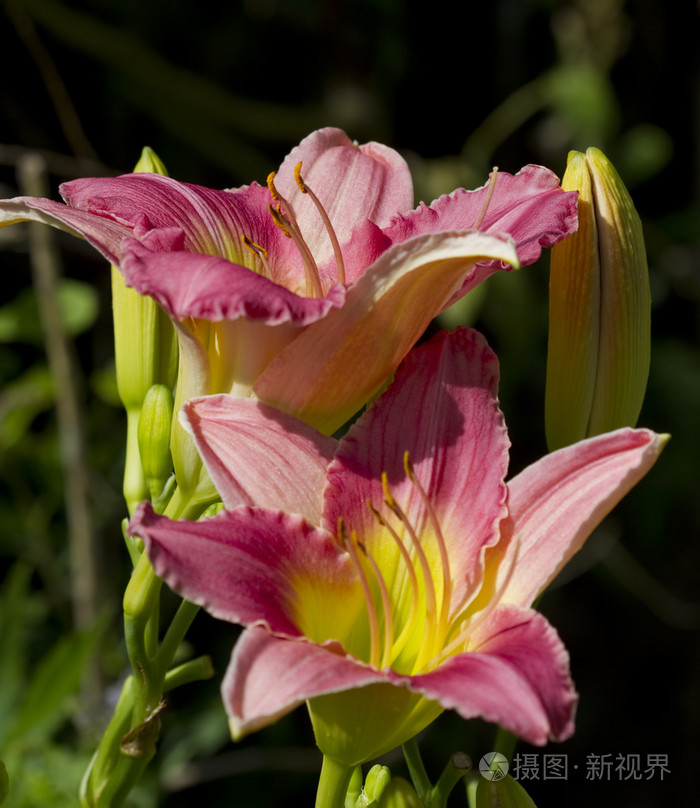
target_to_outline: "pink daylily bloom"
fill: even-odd
[[[666,440],[647,430],[625,429],[582,442],[544,458],[506,484],[509,442],[497,399],[497,359],[478,332],[461,328],[410,352],[389,388],[338,442],[281,412],[253,400],[217,395],[187,402],[182,417],[227,508],[218,517],[196,523],[160,518],[144,503],[131,521],[130,531],[144,539],[156,572],[181,594],[219,618],[245,625],[221,689],[235,737],[267,725],[307,700],[321,751],[348,766],[373,758],[411,738],[447,707],[467,718],[482,716],[536,745],[571,735],[576,701],[566,651],[552,626],[531,607],[534,600],[616,502],[652,467]]]
[[[128,285],[155,298],[168,312],[178,328],[182,354],[178,404],[193,396],[222,392],[259,397],[331,434],[376,393],[437,313],[497,270],[533,262],[541,251],[577,229],[576,194],[563,192],[555,175],[542,167],[528,166],[516,175],[502,173],[478,191],[459,191],[413,211],[413,188],[408,166],[397,152],[376,142],[357,146],[340,129],[326,128],[313,133],[292,150],[267,188],[254,183],[239,189],[217,191],[150,174],[72,181],[60,187],[66,204],[24,197],[0,202],[0,225],[28,218],[46,222],[85,238],[123,272]]]

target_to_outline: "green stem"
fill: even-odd
[[[208,655],[204,655],[188,661],[169,671],[166,675],[164,680],[163,689],[164,693],[188,683],[209,679],[214,675],[214,670],[211,659]]]
[[[403,752],[410,775],[419,798],[423,801],[431,792],[432,786],[423,763],[419,748],[414,737],[402,745]]]
[[[199,610],[199,606],[183,599],[161,643],[156,659],[156,666],[164,675],[171,665],[178,648]]]
[[[317,808],[344,808],[347,791],[355,767],[342,764],[324,755],[315,804]]]
[[[472,762],[469,756],[461,752],[457,752],[452,755],[450,760],[444,769],[437,783],[425,800],[426,808],[445,808],[450,794],[460,780],[464,778],[472,768]]]

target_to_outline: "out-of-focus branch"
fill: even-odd
[[[69,93],[49,52],[44,46],[38,35],[31,19],[16,1],[10,0],[6,3],[7,13],[23,43],[31,55],[41,75],[67,141],[75,155],[97,159],[97,155],[88,139]]]
[[[78,631],[93,627],[98,614],[98,560],[88,499],[89,475],[82,413],[78,393],[78,369],[61,321],[57,294],[60,264],[50,227],[31,222],[29,243],[34,287],[43,328],[48,362],[54,381],[58,428],[64,477],[64,491],[71,565],[71,590],[74,624]],[[44,197],[49,193],[46,166],[40,155],[27,153],[18,161],[18,181],[23,194]],[[86,682],[85,708],[91,707],[91,698],[99,693],[96,667],[90,677],[93,682]]]

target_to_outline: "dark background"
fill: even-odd
[[[296,142],[317,126],[340,125],[356,140],[381,140],[402,151],[414,169],[417,200],[484,183],[492,164],[512,173],[528,162],[542,163],[563,174],[568,150],[597,145],[614,161],[632,193],[644,223],[654,300],[651,381],[640,424],[674,436],[656,467],[598,532],[540,605],[568,646],[580,698],[577,735],[563,745],[523,753],[567,753],[570,771],[566,782],[543,781],[543,770],[527,787],[538,806],[650,806],[691,797],[700,750],[700,502],[697,482],[700,402],[699,121],[698,8],[695,2],[647,0],[496,0],[486,3],[266,0],[222,4],[199,1],[7,0],[0,4],[0,32],[4,69],[0,90],[0,180],[3,196],[19,194],[16,165],[29,150],[44,155],[54,197],[59,182],[78,176],[130,171],[146,143],[155,149],[175,178],[222,188],[262,180]],[[70,636],[76,621],[66,535],[64,478],[52,387],[27,257],[27,230],[19,226],[0,231],[0,576],[0,758],[14,765],[10,806],[70,805],[104,707],[77,722],[72,683],[80,670],[73,653],[64,652],[78,671],[44,704],[52,671],[71,667],[52,658],[57,638]],[[309,805],[319,763],[303,710],[237,746],[231,744],[216,691],[237,630],[200,615],[191,634],[195,651],[214,656],[218,679],[178,691],[165,713],[161,751],[132,805]],[[129,572],[120,537],[124,416],[116,404],[112,364],[109,275],[102,261],[81,242],[59,236],[79,377],[75,382],[87,440],[91,517],[101,554],[99,675],[111,683],[125,670],[119,623],[120,595]],[[542,418],[547,321],[547,259],[520,274],[492,278],[476,312],[454,314],[484,330],[501,358],[503,408],[511,431],[514,472],[545,452]],[[433,778],[458,747],[477,759],[492,748],[492,728],[445,714],[427,732],[421,746]],[[615,770],[617,755],[667,755],[670,774],[624,780]],[[586,779],[588,755],[612,754],[610,779]],[[26,708],[26,683],[35,701]]]

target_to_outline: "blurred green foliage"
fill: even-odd
[[[561,174],[568,150],[599,146],[613,160],[632,193],[644,222],[652,283],[654,336],[650,385],[640,424],[674,434],[660,462],[568,569],[569,582],[548,594],[541,605],[568,645],[581,700],[576,737],[557,749],[581,765],[566,783],[531,783],[527,787],[538,807],[659,803],[688,797],[700,745],[700,501],[697,495],[700,392],[700,276],[698,124],[698,13],[693,4],[642,0],[512,0],[462,4],[467,26],[454,18],[454,6],[385,0],[245,0],[228,4],[125,0],[2,0],[3,57],[18,77],[1,85],[0,181],[4,195],[17,195],[15,163],[26,149],[44,153],[54,184],[75,176],[129,171],[144,144],[152,145],[176,178],[223,188],[262,179],[303,135],[319,125],[339,125],[359,140],[382,140],[402,150],[414,169],[417,200],[484,183],[493,163],[511,172],[528,162],[544,163]],[[100,550],[100,619],[87,630],[76,632],[55,387],[45,356],[44,336],[28,270],[26,228],[0,230],[0,577],[0,801],[11,808],[75,805],[78,783],[109,708],[110,688],[126,667],[117,612],[129,565],[120,536],[124,420],[115,400],[108,269],[88,246],[62,234],[56,238],[66,270],[59,294],[62,324],[78,359],[79,377],[73,380],[83,408],[93,527]],[[168,703],[157,762],[130,805],[288,806],[309,802],[319,764],[304,711],[232,748],[214,682],[187,687]],[[513,471],[545,452],[542,423],[547,313],[546,259],[537,267],[494,277],[444,323],[473,323],[485,332],[502,360],[501,400],[513,442]],[[664,782],[587,782],[583,773],[587,753],[669,753],[671,774]],[[494,743],[491,727],[445,715],[429,730],[422,744],[429,770],[436,774],[457,747],[477,758]],[[193,654],[211,653],[221,677],[236,631],[201,614],[192,633]]]

